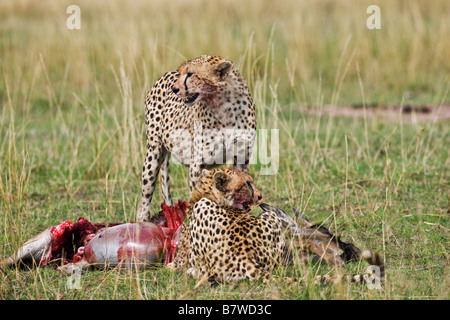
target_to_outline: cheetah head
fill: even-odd
[[[172,91],[179,97],[183,99],[184,103],[188,106],[200,101],[204,101],[208,105],[217,105],[219,102],[219,93],[222,87],[226,86],[227,82],[226,81],[233,67],[233,63],[232,62],[217,56],[200,56],[200,57],[186,62],[178,68],[179,77],[172,87]]]
[[[194,203],[203,198],[207,198],[221,206],[231,206],[240,210],[249,211],[252,206],[261,202],[262,196],[260,192],[254,185],[252,177],[247,174],[237,170],[226,168],[220,168],[210,172],[201,178],[194,189],[191,196],[190,202]]]

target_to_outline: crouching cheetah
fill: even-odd
[[[263,278],[267,280],[274,266],[291,264],[294,250],[304,250],[306,254],[332,255],[329,248],[336,244],[348,252],[341,253],[338,247],[336,252],[345,257],[351,251],[352,257],[346,258],[363,258],[373,264],[382,265],[380,255],[366,249],[363,254],[353,245],[344,243],[332,235],[323,226],[314,231],[307,226],[297,230],[298,226],[292,219],[279,209],[266,205],[261,205],[264,211],[258,218],[251,213],[251,206],[261,202],[262,196],[253,183],[253,179],[247,174],[232,169],[222,168],[212,171],[202,177],[193,189],[188,210],[181,234],[176,256],[172,267],[179,270],[187,270],[187,273],[195,277],[220,282],[232,280]],[[324,276],[323,279],[314,279],[318,282],[336,282],[339,277]],[[305,237],[305,244],[309,240],[313,242],[312,246],[298,245],[300,237]],[[348,277],[349,281],[360,282],[367,278],[358,276]],[[334,260],[325,258],[326,262],[335,265]]]
[[[151,201],[159,171],[161,171],[161,182],[164,201],[168,205],[172,205],[169,184],[169,162],[171,155],[180,163],[189,167],[190,191],[201,176],[202,171],[227,162],[233,162],[234,168],[248,173],[248,165],[256,132],[255,106],[245,81],[232,62],[221,57],[205,55],[182,64],[177,71],[168,72],[157,81],[147,95],[145,103],[146,107],[146,125],[147,147],[142,176],[142,191],[137,220],[144,221],[149,219]]]

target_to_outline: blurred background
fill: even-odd
[[[33,89],[39,93],[33,96],[33,105],[45,104],[46,94],[44,77],[53,83],[57,100],[68,98],[75,92],[81,96],[95,94],[96,88],[105,92],[105,100],[115,99],[107,90],[117,88],[112,70],[122,64],[133,85],[133,101],[142,104],[144,91],[164,72],[175,69],[184,61],[205,54],[220,55],[237,62],[253,91],[263,86],[264,99],[271,99],[270,85],[276,89],[280,103],[313,106],[319,104],[360,105],[364,100],[367,105],[399,105],[403,98],[407,104],[439,104],[443,98],[448,102],[450,97],[445,95],[450,79],[450,19],[450,6],[447,0],[425,1],[376,1],[286,0],[282,1],[258,0],[225,0],[220,2],[203,0],[101,1],[61,1],[3,0],[0,4],[0,62],[3,75],[0,79],[0,102],[6,99],[6,81],[14,92],[28,89],[15,87],[25,83],[33,83]],[[367,6],[377,4],[381,10],[381,30],[369,30],[366,26]],[[77,4],[81,10],[81,30],[69,30],[65,24],[70,15],[65,11],[70,4]],[[360,82],[363,86],[364,96],[363,100]]]

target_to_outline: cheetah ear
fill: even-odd
[[[223,172],[221,171],[217,171],[219,172],[214,173],[214,181],[217,189],[221,191],[225,191],[228,183],[228,179],[227,175]]]
[[[226,77],[227,77],[231,69],[232,65],[232,63],[228,61],[225,61],[221,63],[216,67],[216,72],[219,78],[222,80]]]

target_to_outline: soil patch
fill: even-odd
[[[424,105],[414,106],[410,105],[398,106],[387,106],[369,105],[365,107],[361,105],[343,106],[335,106],[325,105],[325,106],[312,109],[311,108],[302,110],[302,112],[317,115],[324,115],[352,117],[358,117],[377,118],[387,120],[399,121],[415,123],[421,122],[425,122],[448,121],[450,118],[450,105],[432,106]]]

